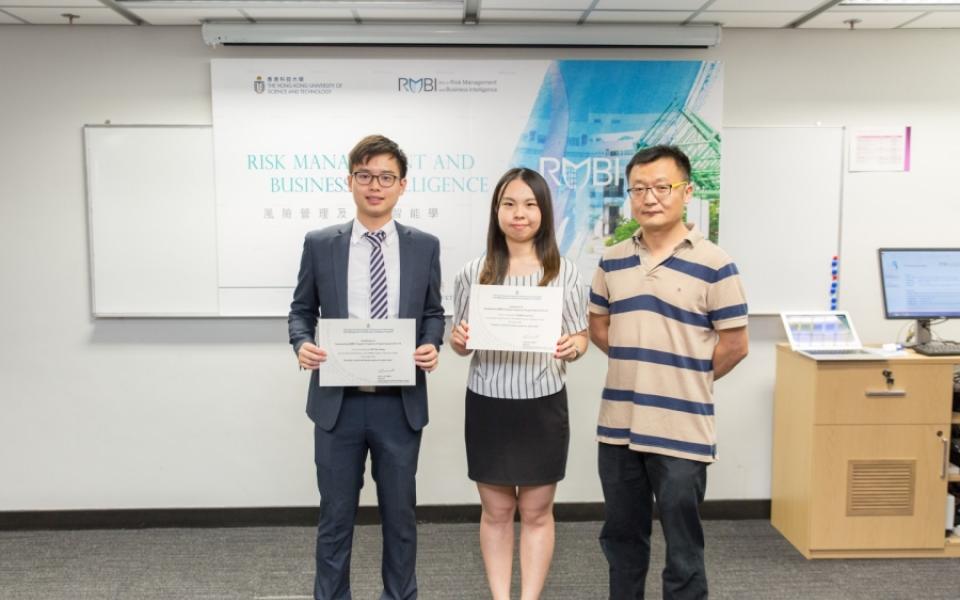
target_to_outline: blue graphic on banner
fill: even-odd
[[[679,145],[691,158],[696,199],[703,205],[694,216],[688,207],[688,221],[696,222],[711,239],[716,240],[718,223],[720,139],[718,124],[709,124],[699,113],[720,79],[720,63],[697,61],[562,61],[554,61],[548,69],[524,131],[515,150],[512,163],[540,171],[548,181],[554,199],[558,241],[563,253],[576,259],[599,253],[593,241],[628,236],[635,225],[630,218],[624,183],[624,167],[639,148],[665,143]]]

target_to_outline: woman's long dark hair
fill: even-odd
[[[538,285],[545,286],[559,275],[560,257],[555,234],[553,210],[550,189],[543,177],[535,171],[525,168],[519,167],[508,170],[496,184],[493,194],[489,216],[486,257],[480,273],[479,284],[502,284],[507,274],[509,266],[509,254],[505,235],[499,226],[498,209],[504,191],[508,184],[517,179],[521,180],[531,188],[541,214],[540,228],[535,235],[533,242],[537,255],[543,269],[543,275]]]

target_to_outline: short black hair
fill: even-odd
[[[689,183],[691,175],[691,164],[689,159],[685,153],[678,147],[673,145],[656,145],[639,150],[632,158],[626,167],[625,174],[628,181],[632,169],[636,166],[651,163],[663,158],[669,158],[673,160],[677,166],[683,173],[685,178]]]
[[[400,171],[399,175],[401,179],[405,178],[407,171],[407,157],[395,142],[383,135],[368,135],[358,142],[349,153],[350,169],[352,173],[354,167],[365,165],[372,157],[384,154],[390,155],[397,161]]]

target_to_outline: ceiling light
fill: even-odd
[[[140,8],[187,8],[220,9],[229,8],[244,9],[333,8],[437,8],[463,7],[465,0],[113,0],[131,9]]]
[[[956,0],[843,0],[838,4],[841,6],[937,6],[952,6],[950,5],[960,6],[960,2]]]

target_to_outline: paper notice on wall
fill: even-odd
[[[849,172],[879,172],[910,171],[911,135],[911,126],[895,128],[862,128],[852,130],[849,145]]]

